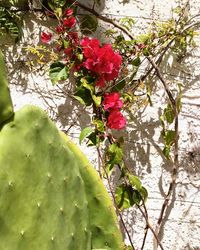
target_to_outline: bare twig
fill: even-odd
[[[147,236],[149,227],[148,228],[148,224],[146,223],[144,236],[141,248],[141,250],[145,249],[144,248]]]
[[[155,238],[157,243],[160,247],[162,250],[164,250],[164,249],[159,239],[158,238],[158,237],[156,233],[150,223],[147,216],[146,211],[145,213],[139,205],[138,208],[142,214],[145,220],[148,227],[151,231],[153,233],[154,237]]]
[[[177,173],[179,164],[178,155],[178,151],[179,131],[179,123],[178,116],[177,103],[168,87],[168,86],[160,70],[153,60],[149,57],[148,58],[148,59],[152,65],[156,72],[158,77],[162,83],[166,92],[170,102],[173,109],[175,119],[174,128],[175,132],[174,147],[174,157],[172,163],[171,183],[170,183],[164,202],[162,206],[159,218],[157,223],[156,230],[155,230],[158,237],[163,218],[169,202],[170,197],[172,194],[174,190],[175,186]]]

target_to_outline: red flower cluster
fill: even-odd
[[[65,27],[69,29],[73,28],[75,26],[76,22],[76,21],[75,17],[69,17],[63,20],[63,22],[64,27]]]
[[[83,64],[84,67],[97,75],[98,81],[97,79],[96,85],[100,87],[104,87],[106,81],[110,81],[115,79],[118,75],[120,67],[122,62],[122,58],[118,53],[114,52],[110,44],[106,44],[101,47],[98,39],[91,39],[87,37],[83,39],[82,38],[81,45],[83,49],[83,55],[85,60]]]
[[[126,120],[124,116],[123,116],[119,110],[112,110],[109,115],[108,118],[108,126],[112,129],[114,129],[118,130],[123,129],[126,125]]]
[[[103,106],[106,111],[113,109],[121,109],[123,105],[123,103],[121,99],[120,98],[120,94],[118,92],[114,92],[112,93],[105,93],[104,97]]]
[[[47,32],[42,32],[41,35],[41,41],[44,43],[49,43],[51,40],[53,35],[51,34],[53,33]]]
[[[67,9],[66,9],[64,14],[63,17],[63,21],[62,19],[61,24],[56,27],[56,31],[58,34],[63,33],[67,30],[71,29],[76,25],[76,21],[75,17],[71,16],[73,15],[73,9],[69,8]]]
[[[73,15],[73,9],[69,8],[67,8],[63,16],[64,19],[63,19],[61,24],[56,27],[55,29],[58,34],[64,33],[66,30],[70,30],[71,29],[76,25],[76,21],[75,17],[71,16]],[[44,43],[49,43],[51,41],[52,37],[52,33],[48,32],[42,32],[41,35],[41,41]],[[71,33],[75,33],[73,32],[68,32]]]
[[[108,122],[108,127],[112,129],[116,129],[118,130],[123,129],[126,125],[126,120],[125,118],[120,111],[121,107],[122,109],[123,103],[121,99],[120,100],[120,95],[118,92],[115,92],[111,93],[105,93],[103,103],[102,103],[105,110],[108,111],[109,111]]]

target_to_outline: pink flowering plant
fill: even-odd
[[[47,44],[53,45],[61,59],[52,63],[50,67],[50,77],[53,84],[66,80],[70,77],[74,78],[76,83],[74,87],[73,97],[85,106],[91,106],[93,111],[93,116],[91,122],[93,126],[84,128],[80,134],[80,144],[85,139],[88,146],[96,146],[98,150],[99,156],[102,160],[99,170],[100,176],[108,179],[115,167],[119,168],[122,173],[120,178],[127,182],[132,178],[132,192],[137,192],[137,200],[130,196],[129,206],[143,202],[147,197],[147,191],[141,184],[140,180],[129,172],[124,166],[123,157],[123,138],[116,138],[112,132],[125,129],[128,121],[125,115],[125,109],[127,100],[124,97],[122,80],[123,76],[121,72],[126,65],[123,61],[123,56],[118,48],[114,49],[110,43],[106,43],[102,44],[97,38],[82,35],[82,33],[78,32],[77,21],[75,13],[76,10],[75,5],[66,8],[57,16],[58,24],[52,33],[48,32],[44,30],[41,34],[41,42]],[[117,188],[115,196],[116,201],[115,203],[119,205],[118,209],[124,208],[126,202],[122,195],[127,193],[126,187],[122,185]],[[101,154],[101,148],[104,144],[104,158]]]
[[[103,134],[106,139],[106,130],[111,129],[120,130],[125,128],[126,124],[126,117],[122,114],[123,106],[123,102],[119,92],[114,91],[114,87],[119,76],[122,63],[122,57],[119,51],[115,51],[110,44],[102,44],[98,39],[80,35],[76,29],[76,19],[74,15],[74,10],[71,8],[67,8],[59,19],[59,23],[55,29],[54,34],[46,31],[41,32],[41,42],[48,44],[50,43],[54,43],[61,56],[61,60],[53,63],[50,68],[50,75],[51,79],[54,84],[60,81],[66,80],[71,74],[75,78],[77,83],[75,87],[74,97],[83,104],[88,106],[93,105],[94,109],[99,111],[100,115],[96,118],[103,124],[104,129],[96,132]]]
[[[78,6],[101,18],[98,13],[77,1],[62,0],[55,6],[51,5],[47,12],[48,15],[58,19],[57,25],[52,32],[44,30],[41,34],[41,42],[47,46],[52,46],[59,59],[53,62],[50,67],[50,78],[53,84],[57,84],[73,77],[75,84],[72,97],[84,105],[92,108],[91,126],[84,128],[80,133],[80,144],[85,140],[87,146],[96,146],[100,161],[99,168],[99,176],[106,179],[118,214],[130,241],[131,247],[126,249],[134,249],[133,243],[121,215],[121,211],[133,206],[137,207],[144,217],[146,224],[146,233],[149,228],[155,237],[156,243],[163,249],[157,234],[151,226],[148,219],[148,213],[145,202],[149,194],[138,177],[132,174],[126,163],[123,149],[124,137],[116,136],[116,132],[125,130],[128,123],[127,115],[130,107],[136,99],[139,103],[148,102],[151,106],[151,92],[153,87],[149,85],[148,76],[152,82],[156,77],[161,81],[168,100],[160,119],[162,128],[161,134],[164,144],[163,155],[172,165],[173,173],[168,193],[162,207],[158,225],[162,221],[164,212],[167,207],[168,201],[174,187],[176,177],[175,175],[178,164],[178,117],[181,107],[180,101],[181,97],[181,91],[179,86],[175,94],[169,88],[159,68],[166,52],[170,49],[179,56],[183,56],[183,51],[187,52],[187,41],[192,41],[193,37],[193,31],[189,25],[184,29],[185,21],[181,11],[176,22],[172,22],[155,28],[152,33],[144,35],[136,40],[130,32],[130,27],[132,27],[132,20],[128,19],[124,21],[125,25],[121,26],[106,17],[106,21],[119,28],[122,33],[119,34],[112,30],[105,31],[106,36],[112,39],[112,43],[102,43],[99,39],[86,35],[89,33],[87,28],[84,24],[89,20],[89,26],[93,32],[96,27],[95,19],[93,20],[88,14],[86,19],[81,23],[76,11]],[[120,173],[119,181],[114,191],[112,190],[110,178],[116,168]],[[137,76],[140,67],[144,60],[147,66],[145,74]],[[145,246],[146,234],[145,234],[141,250]],[[124,32],[129,37],[128,41],[122,34]],[[139,93],[139,99],[135,93],[137,90]],[[174,146],[174,155],[170,152]],[[91,26],[93,21],[95,24]],[[85,28],[87,32],[83,32]]]

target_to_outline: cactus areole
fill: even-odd
[[[5,70],[2,57],[0,57],[0,120],[1,124],[0,139],[0,249],[13,250],[93,250],[97,249],[106,250],[119,250],[123,249],[123,243],[119,229],[116,215],[110,198],[96,172],[86,158],[74,144],[70,141],[68,137],[59,131],[54,124],[48,117],[44,111],[34,106],[26,106],[13,115],[12,105],[5,76]]]

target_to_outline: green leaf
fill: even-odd
[[[142,188],[140,190],[140,194],[142,197],[145,203],[146,199],[147,201],[148,196],[148,192],[146,188],[142,186]]]
[[[125,86],[126,85],[126,81],[124,79],[120,81],[118,83],[112,87],[112,92],[118,92],[122,90]]]
[[[136,57],[131,63],[133,66],[139,67],[141,63],[140,57]]]
[[[82,86],[87,89],[91,92],[92,95],[94,91],[94,86],[91,84],[89,84],[86,78],[81,78],[80,83],[81,81]]]
[[[116,188],[115,195],[116,202],[119,209],[121,210],[129,208],[134,204],[133,197],[133,190],[131,186],[124,184],[121,185]]]
[[[114,165],[112,164],[106,164],[105,169],[106,172],[109,177],[111,177],[109,176],[113,173],[112,172]],[[103,176],[106,178],[106,175]]]
[[[74,95],[73,96],[74,98],[81,103],[81,104],[86,106],[86,104],[84,100],[84,98],[83,100],[80,96]]]
[[[133,188],[140,192],[140,191],[142,187],[142,185],[140,180],[137,176],[129,174],[128,173],[128,177],[129,181]]]
[[[133,18],[127,17],[125,17],[120,20],[121,25],[127,29],[128,30],[132,29],[133,25],[135,24],[135,20]]]
[[[78,100],[81,104],[88,106],[90,106],[91,105],[93,101],[91,97],[91,94],[89,90],[83,87],[79,87],[78,89],[77,87],[77,90],[74,96],[74,98]]]
[[[63,63],[59,62],[54,62],[56,63],[51,64],[49,73],[51,81],[54,84],[56,84],[58,81],[65,80],[69,77],[69,73],[66,67]]]
[[[173,12],[177,14],[181,14],[181,13],[183,9],[180,7],[182,6],[178,6],[174,8],[173,11]]]
[[[140,205],[140,204],[142,200],[142,198],[140,194],[137,190],[134,190],[132,200],[133,198],[133,203],[139,205]]]
[[[99,140],[99,139],[96,133],[94,132],[93,132],[88,136],[87,137],[89,140],[88,146],[96,146],[98,144]]]
[[[149,56],[150,54],[150,52],[148,48],[144,48],[143,52],[144,56]]]
[[[12,13],[5,8],[4,7],[0,7],[0,35],[6,34],[6,33],[10,35],[15,41],[16,42],[20,39],[22,34],[22,30],[17,23],[16,20],[19,17],[16,14]]]
[[[164,155],[167,159],[170,159],[170,146],[165,146],[163,150],[162,151]]]
[[[97,20],[96,16],[90,15],[85,14],[87,15],[83,15],[80,20],[81,21],[80,28],[83,34],[86,35],[90,34],[96,31],[96,30],[98,26],[98,18]]]
[[[174,143],[175,137],[176,134],[174,130],[166,130],[164,135],[164,139],[166,146],[170,146]]]
[[[113,144],[109,147],[108,151],[109,159],[109,163],[112,164],[120,164],[123,158],[123,152],[122,148],[120,148],[117,144]]]
[[[174,114],[171,104],[168,104],[167,108],[164,109],[164,117],[166,121],[170,124],[173,123],[174,119]]]
[[[88,82],[86,78],[81,78],[81,79],[80,81],[83,87],[90,91],[91,97],[98,108],[101,104],[101,101],[102,97],[100,96],[96,96],[94,93],[94,91],[95,89],[93,85],[89,83]]]
[[[96,127],[96,128],[98,131],[103,133],[105,129],[104,127],[104,123],[100,120],[96,119],[92,121],[94,122],[93,123]]]
[[[100,96],[92,95],[92,98],[97,107],[99,107],[101,104],[102,97]]]
[[[81,144],[83,140],[87,137],[92,133],[94,129],[90,127],[87,127],[83,129],[80,134],[79,139],[79,144]]]

